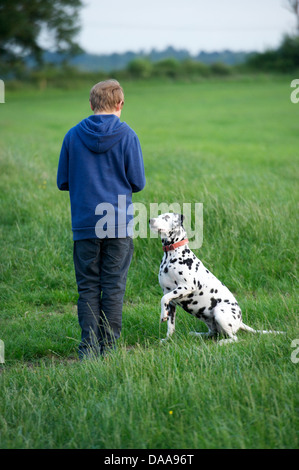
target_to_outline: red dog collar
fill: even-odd
[[[185,239],[183,240],[173,244],[164,246],[162,247],[164,252],[166,252],[174,250],[177,248],[186,244],[189,242],[188,239]]]

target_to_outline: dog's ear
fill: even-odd
[[[176,216],[177,214],[178,220],[180,223],[181,224],[182,224],[185,218],[186,217],[182,214],[178,214],[177,212]]]

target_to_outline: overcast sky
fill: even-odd
[[[276,47],[280,42],[284,33],[294,32],[295,18],[285,7],[287,0],[150,0],[146,1],[138,0],[84,0],[85,5],[81,12],[81,31],[77,39],[82,48],[88,52],[101,54],[106,53],[144,50],[148,52],[153,48],[161,50],[169,46],[189,50],[193,55],[201,50],[210,51],[229,49],[237,51],[242,50],[248,51],[255,50],[261,51],[267,48]]]

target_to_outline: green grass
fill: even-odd
[[[0,338],[5,342],[5,364],[0,367],[0,448],[11,448],[193,449],[200,448],[298,448],[298,365],[291,362],[292,340],[299,337],[297,314],[298,178],[299,106],[290,102],[290,77],[206,80],[200,83],[125,83],[126,104],[122,117],[139,135],[143,151],[148,186],[133,199],[145,204],[149,213],[151,203],[203,203],[204,225],[203,246],[195,251],[208,268],[234,292],[242,308],[245,323],[255,328],[285,330],[287,335],[252,335],[240,331],[238,343],[222,347],[213,341],[190,337],[189,330],[207,331],[205,325],[178,309],[176,333],[169,343],[160,345],[159,339],[165,336],[166,325],[159,325],[161,293],[157,277],[162,252],[159,240],[148,238],[135,240],[135,253],[129,273],[123,313],[123,331],[118,350],[105,361],[78,363],[77,350],[80,334],[76,313],[77,294],[72,258],[72,240],[68,194],[59,192],[56,186],[56,171],[62,139],[69,128],[89,114],[88,89],[69,91],[55,90],[6,92],[6,104],[0,105],[0,194],[1,246],[0,296],[1,301]]]

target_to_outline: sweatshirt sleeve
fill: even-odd
[[[68,151],[66,143],[66,138],[64,138],[64,139],[61,150],[60,155],[57,174],[57,185],[59,189],[60,190],[64,191],[68,191],[69,189],[68,167],[69,159]]]
[[[137,192],[141,191],[144,187],[146,182],[144,168],[143,158],[140,143],[138,138],[136,134],[135,134],[127,147],[126,158],[126,175],[129,182],[132,188],[132,192]]]

